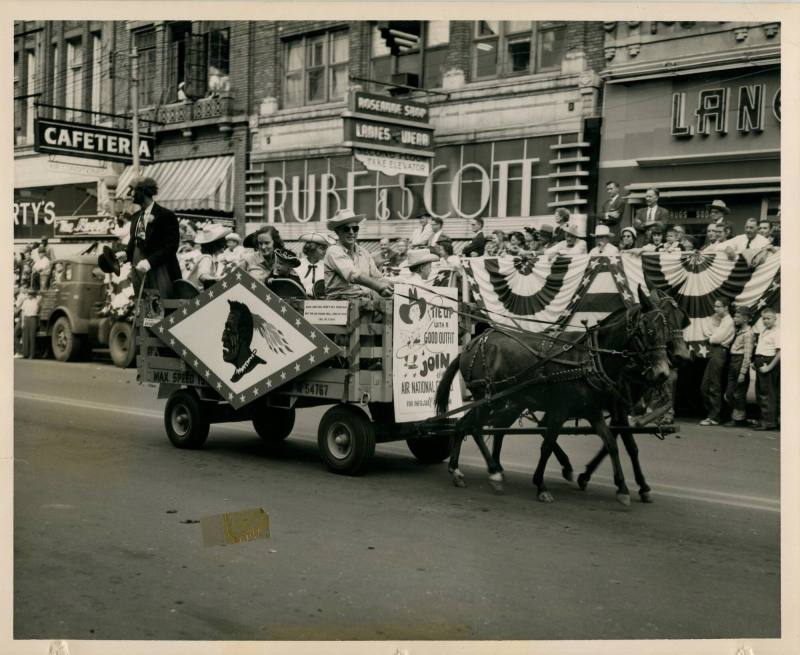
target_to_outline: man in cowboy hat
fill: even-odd
[[[369,253],[357,243],[359,225],[366,217],[362,214],[355,214],[349,207],[339,210],[327,223],[327,227],[337,235],[338,243],[329,247],[325,255],[324,262],[326,294],[330,298],[342,299],[357,298],[368,298],[372,295],[369,290],[383,296],[391,296],[393,281],[382,277]]]
[[[177,256],[180,240],[180,233],[178,221],[174,213],[153,201],[158,192],[158,186],[155,180],[149,177],[139,177],[131,185],[133,200],[140,208],[131,221],[130,239],[125,252],[120,258],[131,262],[135,275],[149,288],[157,289],[162,297],[172,297],[172,281],[182,278]]]
[[[317,281],[324,280],[324,267],[323,260],[331,241],[327,236],[319,232],[309,232],[301,235],[298,240],[303,244],[302,249],[303,256],[301,257],[296,271],[308,295],[314,297],[314,286]]]
[[[433,264],[439,261],[440,257],[427,249],[417,249],[410,251],[408,258],[408,266],[411,276],[406,280],[413,284],[427,284],[429,280]]]
[[[557,255],[578,255],[587,253],[587,248],[585,240],[579,237],[578,227],[574,224],[568,223],[561,228],[564,235],[564,241],[560,241],[546,250],[546,254],[551,257]]]
[[[589,255],[613,255],[619,252],[618,248],[609,241],[615,236],[610,230],[607,225],[600,224],[596,226],[595,231],[592,235],[596,241],[596,245],[589,251]]]
[[[723,200],[716,199],[704,207],[709,210],[709,217],[711,222],[718,223],[722,222],[726,216],[730,215],[731,211]]]

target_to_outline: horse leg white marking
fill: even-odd
[[[452,477],[454,486],[461,488],[465,488],[466,486],[465,478],[464,474],[460,471],[461,470],[457,468],[452,471]]]
[[[495,492],[503,492],[503,487],[504,477],[502,472],[496,472],[489,475],[489,481],[492,488]]]

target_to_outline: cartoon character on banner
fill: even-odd
[[[259,356],[256,349],[251,347],[254,331],[258,331],[272,352],[283,355],[292,351],[281,330],[270,324],[258,314],[253,314],[244,303],[228,300],[229,306],[229,312],[222,335],[223,360],[234,367],[234,373],[230,381],[234,384],[261,364],[266,364],[266,361]]]
[[[429,318],[423,323],[427,310],[427,303],[424,297],[420,297],[416,289],[411,288],[408,295],[409,302],[400,306],[399,315],[402,322],[410,326],[419,326],[404,335],[405,343],[397,351],[396,357],[403,361],[407,371],[417,370],[419,357],[426,347],[424,336],[433,321]]]

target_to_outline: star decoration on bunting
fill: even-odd
[[[705,345],[706,344],[700,344],[698,348],[698,356],[705,358],[708,356],[708,350]]]

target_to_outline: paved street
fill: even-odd
[[[537,503],[530,478],[538,454],[539,438],[508,438],[504,457],[508,481],[504,495],[492,494],[474,447],[465,447],[466,490],[451,486],[445,465],[420,466],[403,443],[379,445],[373,467],[361,478],[329,474],[316,453],[316,427],[321,411],[304,409],[282,454],[270,456],[248,424],[215,425],[203,451],[180,451],[168,443],[156,389],[135,384],[135,372],[99,363],[62,364],[51,361],[15,361],[14,638],[19,639],[195,639],[199,640],[360,639],[608,639],[777,637],[780,633],[779,434],[682,425],[681,438],[639,437],[641,457],[656,503],[625,508],[616,502],[607,463],[584,492],[560,479],[555,460],[548,469],[555,504]],[[259,507],[269,515],[272,538],[223,547],[204,547],[198,522],[204,516]],[[577,470],[600,446],[596,436],[561,438]],[[625,464],[631,490],[636,498],[632,472]]]

